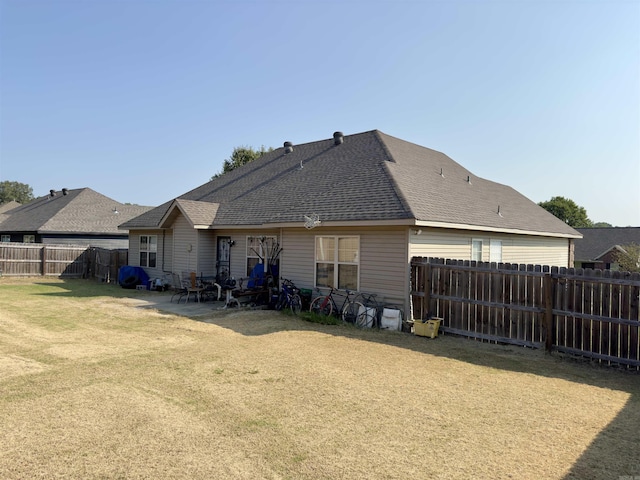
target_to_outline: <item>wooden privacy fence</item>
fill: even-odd
[[[110,250],[97,247],[67,245],[6,242],[8,243],[0,243],[0,275],[7,276],[54,276],[84,278],[99,278],[105,281],[117,281],[117,273],[119,268],[128,263],[127,249]]]
[[[442,318],[442,331],[492,342],[513,344],[563,352],[633,367],[640,370],[640,297],[640,274],[635,273],[561,268],[536,265],[501,264],[416,257],[411,260],[411,291],[413,319],[422,319],[431,316]]]

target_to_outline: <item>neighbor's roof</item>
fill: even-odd
[[[640,227],[605,227],[603,228],[581,228],[577,229],[583,236],[583,238],[575,241],[575,259],[578,261],[595,261],[616,247],[634,243],[640,245]]]
[[[22,205],[18,202],[17,202],[13,200],[11,201],[0,205],[0,223],[1,223],[6,219],[7,219],[10,214],[12,210]]]
[[[0,205],[0,214],[2,214],[21,206],[21,204],[20,203],[15,201],[16,200],[13,200],[6,203]]]
[[[72,233],[77,234],[112,234],[121,235],[126,232],[118,229],[118,225],[151,209],[151,207],[132,205],[124,205],[89,188],[67,189],[65,195],[61,190],[52,195],[43,196],[9,211],[4,214],[4,219],[0,219],[0,232],[36,232],[40,234]]]
[[[256,160],[233,170],[183,195],[178,199],[218,204],[211,228],[245,225],[302,225],[305,215],[318,214],[322,224],[359,222],[373,225],[387,223],[516,232],[579,238],[579,233],[510,187],[479,178],[444,154],[385,134],[375,130],[358,134],[344,136],[344,143],[336,145],[333,138],[294,146],[289,154],[283,147],[265,154]],[[124,224],[122,228],[157,228],[174,203],[170,201]]]

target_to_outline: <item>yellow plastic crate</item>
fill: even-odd
[[[423,323],[419,321],[414,321],[414,334],[418,336],[422,336],[432,338],[437,338],[438,334],[439,327],[442,320],[438,318],[434,318]]]

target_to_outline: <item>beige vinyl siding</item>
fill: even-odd
[[[471,256],[471,238],[483,238],[474,234],[474,232],[458,232],[451,230],[447,230],[427,228],[421,228],[421,233],[417,236],[414,232],[419,229],[414,228],[410,230],[410,256],[431,257],[466,260],[470,260]],[[483,254],[485,249],[489,245],[483,247]]]
[[[130,231],[129,236],[128,264],[132,266],[139,266],[140,240],[140,236],[149,234],[148,231],[140,230]]]
[[[164,230],[162,239],[161,241],[159,237],[159,242],[162,246],[162,266],[163,272],[168,273],[174,272],[173,265],[173,230]]]
[[[317,229],[308,230],[292,229],[286,229],[282,231],[282,238],[281,245],[283,249],[280,256],[280,277],[292,280],[299,288],[312,289],[314,297],[317,293],[314,288],[315,266],[315,234]]]
[[[150,278],[163,278],[165,272],[170,272],[167,266],[167,253],[170,257],[172,243],[166,239],[171,237],[171,233],[166,233],[162,230],[137,230],[129,233],[129,254],[128,252],[129,265],[134,266],[139,266],[140,250],[140,235],[146,235],[150,236],[153,235],[157,236],[157,247],[156,268],[143,267],[145,271]]]
[[[522,236],[517,236],[508,241],[503,240],[503,262],[508,263],[516,263],[565,267],[569,267],[569,239]]]
[[[197,257],[198,249],[198,239],[197,232],[182,215],[178,215],[172,226],[174,233],[173,256],[173,272],[178,273],[195,271],[198,267]],[[189,251],[189,244],[191,247],[191,251]]]
[[[363,231],[361,235],[361,254],[360,291],[377,294],[377,299],[382,302],[401,305],[404,309],[405,315],[409,315],[409,275],[408,240],[405,228],[390,228],[386,229],[372,229]]]
[[[490,261],[490,246],[491,240],[498,240],[502,242],[502,263],[532,264],[569,267],[569,240],[562,238],[542,237],[526,235],[504,234],[485,232],[442,230],[423,228],[420,235],[413,233],[418,229],[410,229],[410,256],[436,257],[441,258],[464,260],[471,260],[471,243],[473,239],[483,240],[482,261]]]
[[[213,250],[213,268],[215,273],[215,264],[217,257],[217,237],[229,237],[234,243],[230,250],[230,270],[231,276],[238,280],[247,277],[247,255],[246,253],[248,237],[265,236],[275,236],[279,238],[279,230],[260,230],[256,231],[244,230],[233,230],[215,231],[216,235],[212,237],[211,241]]]
[[[197,230],[198,242],[198,259],[197,270],[198,275],[211,276],[215,275],[216,271],[216,237],[214,232],[210,230]]]
[[[367,293],[375,293],[381,301],[402,306],[408,313],[409,271],[406,228],[362,228],[358,229],[344,228],[316,228],[308,231],[290,230],[285,229],[282,234],[281,277],[291,279],[301,288],[310,288],[314,290],[313,295],[317,294],[315,287],[315,236],[358,236],[360,240],[359,285],[358,290]]]

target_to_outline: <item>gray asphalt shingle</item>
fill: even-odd
[[[122,204],[89,188],[68,189],[66,196],[61,192],[56,192],[55,196],[47,195],[13,209],[5,214],[5,218],[0,224],[0,232],[37,232],[41,234],[51,233],[100,234],[120,234],[124,232],[118,229],[118,225],[145,212],[149,211],[152,207]],[[117,209],[117,215],[113,209]]]
[[[293,146],[293,152],[287,154],[283,147],[267,153],[258,159],[223,175],[182,195],[179,199],[220,204],[211,226],[256,225],[279,223],[302,224],[305,215],[318,214],[323,222],[344,221],[377,222],[399,220],[500,229],[579,236],[576,231],[510,187],[479,178],[444,154],[385,134],[375,130],[346,136],[342,144],[335,146],[333,138]],[[172,203],[166,203],[122,226],[129,228],[155,227]]]
[[[608,228],[581,228],[577,229],[584,237],[575,241],[575,259],[578,261],[589,262],[597,260],[604,254],[608,252],[616,246],[621,246],[635,243],[640,245],[640,227],[612,227]]]

